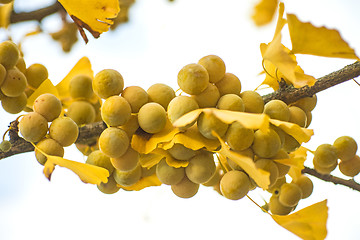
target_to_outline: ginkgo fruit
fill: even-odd
[[[119,157],[115,158],[110,158],[110,160],[112,164],[114,167],[115,168],[121,171],[128,171],[132,170],[137,166],[139,162],[140,154],[136,151],[130,146],[129,146],[125,153]]]
[[[44,138],[48,130],[48,123],[46,119],[41,115],[35,112],[31,112],[22,117],[19,123],[19,129],[22,136],[26,141],[31,142],[37,142]]]
[[[175,91],[169,86],[165,84],[161,83],[156,83],[149,87],[147,91],[148,97],[149,102],[154,102],[158,103],[162,106],[163,106],[165,110],[167,109],[168,105],[172,99],[176,96],[175,93]]]
[[[295,207],[298,203],[302,197],[302,192],[300,187],[294,183],[283,183],[280,189],[279,200],[279,202],[283,205],[289,207]]]
[[[345,161],[340,161],[339,165],[339,169],[341,173],[347,176],[352,177],[353,177],[359,174],[360,170],[360,157],[357,155],[355,155],[352,159]]]
[[[302,175],[300,176],[294,180],[293,181],[296,185],[300,187],[302,194],[302,199],[308,198],[312,193],[314,188],[313,183],[310,178],[304,175]]]
[[[234,151],[241,155],[249,158],[254,160],[254,154],[251,148],[246,149],[241,151]],[[232,168],[230,169],[237,170],[243,170],[239,165],[232,160],[230,159],[232,158],[226,158],[228,165]]]
[[[5,78],[1,86],[1,90],[3,94],[9,97],[16,97],[20,95],[25,91],[27,84],[27,80],[24,74],[16,68],[12,68],[7,70],[7,73]]]
[[[188,96],[178,96],[174,98],[170,101],[170,102],[167,109],[167,115],[170,122],[173,123],[179,118],[185,114],[193,110],[195,110],[199,108],[199,106],[196,101],[196,100]]]
[[[215,132],[218,136],[222,137],[224,136],[228,128],[228,124],[227,124],[223,122],[214,115],[210,113],[204,112],[202,113],[201,113],[197,121],[197,126],[200,133],[205,137],[209,139],[214,139],[218,138],[212,133]]]
[[[145,104],[148,102],[148,95],[146,91],[142,88],[138,86],[128,86],[130,87],[126,87],[121,94],[121,96],[127,100],[131,107],[132,113],[136,113],[139,112],[140,108]]]
[[[342,161],[346,161],[352,159],[355,155],[357,151],[357,144],[355,140],[352,137],[348,136],[341,136],[334,141],[333,146],[335,147],[338,158],[342,160]]]
[[[281,147],[281,142],[279,137],[276,132],[272,129],[271,128],[267,131],[263,131],[259,130],[255,131],[254,136],[254,140],[252,146],[252,148],[255,154],[262,158],[269,158],[273,157],[277,154]]]
[[[338,165],[338,162],[337,161],[335,162],[331,165],[326,167],[318,165],[319,164],[315,161],[313,161],[314,168],[318,173],[323,174],[329,174],[334,170],[335,170]]]
[[[37,97],[34,102],[33,106],[33,110],[38,113],[42,115],[49,122],[51,122],[59,116],[62,110],[62,104],[60,100],[54,95],[50,93],[44,93]]]
[[[167,121],[167,117],[165,109],[159,104],[154,102],[153,102],[145,104],[141,107],[138,113],[138,121],[139,125],[145,132],[152,133],[157,133],[164,129],[165,126]]]
[[[25,75],[27,79],[28,84],[33,88],[38,88],[41,84],[43,82],[48,78],[48,72],[47,68],[43,65],[39,63],[35,63],[31,65],[25,70]]]
[[[114,170],[113,175],[116,182],[120,185],[126,187],[130,186],[134,184],[140,180],[142,173],[142,169],[139,163],[135,168],[129,171],[121,171],[117,169]]]
[[[50,138],[44,138],[36,144],[35,153],[36,158],[38,162],[42,165],[44,165],[47,160],[47,157],[38,150],[39,149],[49,155],[63,157],[64,155],[64,148],[56,141]]]
[[[286,183],[286,177],[285,176],[279,177],[278,177],[273,185],[271,186],[267,189],[265,190],[273,194],[274,195],[278,195],[280,193],[280,189],[283,184]]]
[[[101,183],[97,185],[97,187],[102,193],[109,194],[113,194],[119,191],[121,187],[118,186],[117,183],[114,178],[113,174],[108,177],[108,181],[106,183],[102,182]]]
[[[122,76],[118,71],[111,69],[104,69],[96,74],[93,80],[92,85],[93,90],[97,96],[98,95],[101,98],[105,99],[109,97],[114,95],[118,95],[123,91],[124,85],[124,80]]]
[[[1,86],[5,79],[7,72],[7,71],[4,66],[0,64],[0,86]]]
[[[269,177],[270,183],[268,187],[272,187],[275,183],[277,180],[279,176],[279,174],[277,166],[274,162],[273,160],[269,159],[262,158],[257,160],[256,159],[255,164],[256,168],[262,169],[270,174]]]
[[[0,144],[0,151],[5,152],[6,152],[10,151],[12,146],[11,142],[7,140],[3,140]]]
[[[17,63],[16,63],[15,67],[17,67],[24,75],[26,71],[26,64],[24,58],[21,56],[20,56]]]
[[[99,147],[101,151],[109,157],[112,158],[117,158],[122,156],[127,150],[129,146],[129,138],[124,130],[114,127],[109,127],[104,130],[101,134],[99,138]]]
[[[59,143],[64,147],[70,146],[71,145],[75,142],[78,137],[79,131],[77,124],[69,117],[59,117],[52,121],[49,128],[49,136],[53,139],[57,141]]]
[[[67,110],[67,111],[66,115],[72,119],[77,123],[77,125],[87,124],[93,122],[95,119],[96,113],[93,105],[87,101],[79,100],[80,101],[75,101],[71,103]]]
[[[185,168],[185,172],[190,181],[200,184],[204,183],[209,180],[214,173],[216,169],[216,166],[214,161],[213,154],[209,152],[203,152],[198,154],[189,160],[189,165]]]
[[[298,100],[294,103],[292,104],[300,108],[306,112],[311,112],[315,107],[317,103],[317,99],[316,95],[311,96],[313,97],[308,97],[302,98]]]
[[[292,213],[293,207],[284,206],[279,200],[279,196],[277,195],[272,195],[268,204],[270,210],[272,214],[281,215],[288,215],[291,211]]]
[[[202,57],[198,62],[198,64],[202,65],[207,71],[209,76],[209,80],[211,83],[215,83],[221,80],[224,76],[226,71],[226,67],[224,62],[219,56],[213,55],[209,55]]]
[[[123,130],[127,133],[128,137],[131,138],[135,132],[139,129],[138,119],[137,115],[131,115],[129,119],[125,124],[120,126],[119,128]]]
[[[288,153],[283,149],[278,150],[280,151],[271,159],[274,159],[274,162],[276,165],[278,169],[278,175],[279,178],[284,176],[289,173],[290,167],[291,166],[283,164],[279,162],[275,161],[277,159],[288,159],[290,158]]]
[[[169,185],[173,185],[178,183],[183,179],[185,175],[185,171],[183,167],[176,168],[168,165],[165,159],[163,159],[157,164],[156,169],[156,175],[160,181],[164,184]]]
[[[11,41],[9,40],[1,43],[0,44],[0,64],[1,64],[8,70],[14,67],[18,61],[18,60],[20,56],[20,52],[17,45]]]
[[[249,91],[244,91],[240,93],[240,96],[245,106],[245,112],[254,113],[262,113],[264,109],[264,103],[263,99],[260,94],[254,91],[253,91],[247,90]]]
[[[244,103],[239,95],[233,94],[225,94],[218,100],[216,108],[217,107],[218,109],[234,111],[244,112],[245,108],[245,107]]]
[[[322,144],[318,146],[314,154],[313,163],[318,166],[320,167],[327,168],[332,166],[335,164],[337,164],[337,158],[338,160],[336,148],[333,146],[329,144]]]
[[[92,83],[92,79],[90,76],[83,74],[79,74],[77,75],[76,75],[72,78],[71,79],[69,83],[69,90],[70,96],[74,99],[89,99],[91,98],[93,94]]]
[[[232,170],[230,171],[225,173],[223,177],[221,178],[220,183],[220,190],[223,196],[229,199],[233,200],[237,200],[242,198],[249,192],[250,186],[251,185],[250,180],[247,174],[242,171]]]
[[[27,102],[27,97],[24,91],[23,93],[16,97],[9,97],[5,96],[1,98],[1,104],[3,109],[7,112],[12,114],[16,114],[21,112],[26,106]]]
[[[221,79],[215,83],[215,85],[218,89],[220,94],[220,96],[222,96],[226,94],[234,94],[239,95],[241,91],[241,82],[237,76],[231,73],[225,73],[222,79]]]
[[[101,117],[104,122],[109,126],[119,126],[123,125],[130,119],[131,115],[131,107],[127,100],[120,96],[116,95],[110,97],[106,99],[101,107]]]
[[[173,185],[171,185],[171,189],[176,196],[183,198],[190,198],[194,196],[195,196],[198,191],[199,187],[199,184],[197,184],[189,180],[186,175],[185,175],[182,180],[178,183]]]
[[[188,160],[195,156],[198,153],[194,150],[186,147],[182,144],[180,143],[175,143],[171,148],[167,149],[171,156],[178,160]]]
[[[306,127],[307,123],[307,118],[306,113],[300,108],[295,106],[291,106],[289,107],[290,115],[289,122],[294,123],[300,126],[301,127]]]
[[[284,141],[282,147],[286,152],[293,152],[300,147],[300,143],[292,136],[286,133],[284,133]]]
[[[268,115],[269,115],[270,118],[279,120],[284,121],[289,121],[290,117],[290,112],[289,108],[286,103],[280,100],[274,99],[276,100],[272,100],[265,104],[264,109],[264,113]]]
[[[108,170],[110,175],[113,173],[114,169],[114,167],[111,162],[109,157],[99,150],[95,150],[89,154],[86,160],[86,163],[89,164],[104,168]]]
[[[214,84],[210,83],[209,83],[206,89],[200,93],[196,95],[192,95],[191,97],[195,99],[198,104],[200,108],[206,108],[215,107],[220,97],[220,94],[217,88]]]
[[[234,150],[238,151],[242,151],[249,148],[252,144],[254,139],[254,132],[252,129],[246,128],[239,122],[235,122],[230,125],[226,133],[225,137],[226,141],[230,147]]]
[[[188,94],[193,95],[199,94],[207,88],[209,81],[209,75],[207,71],[202,65],[193,63],[185,66],[179,71],[178,75],[177,82],[182,91],[183,91]]]

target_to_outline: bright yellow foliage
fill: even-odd
[[[92,30],[100,33],[108,31],[110,27],[113,23],[112,19],[116,17],[120,10],[119,4],[119,0],[75,0],[77,1],[69,0],[59,0],[70,16],[75,16],[82,21],[88,25]]]
[[[287,14],[288,25],[292,44],[292,51],[295,53],[308,54],[326,57],[348,58],[351,59],[359,59],[352,48],[343,40],[337,30],[328,29],[324,27],[314,27],[310,22],[305,23],[300,21],[294,14]]]
[[[155,186],[159,186],[162,184],[160,180],[157,178],[156,174],[150,176],[142,178],[136,183],[128,187],[120,186],[124,189],[130,191],[139,191],[147,187]]]
[[[42,82],[40,86],[28,97],[27,102],[27,107],[31,108],[32,109],[34,101],[35,101],[37,97],[45,93],[50,93],[54,95],[59,98],[60,97],[57,89],[48,78],[46,80]]]
[[[314,132],[312,129],[302,128],[298,125],[293,123],[282,121],[274,119],[270,119],[270,123],[280,128],[287,133],[295,138],[300,144],[304,142],[308,142],[310,139],[313,134],[314,136]]]
[[[272,19],[275,13],[278,2],[278,0],[262,0],[255,6],[254,10],[254,14],[253,12],[252,18],[254,22],[257,26],[261,26],[269,23]]]
[[[277,223],[283,227],[301,238],[305,240],[322,240],[326,238],[327,232],[326,226],[328,215],[327,199],[323,201],[314,204],[298,211],[289,215],[285,216],[276,215],[272,215],[272,217]]]
[[[8,28],[8,27],[10,23],[10,16],[13,9],[13,2],[6,4],[0,6],[0,27],[3,28]]]

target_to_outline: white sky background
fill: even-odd
[[[137,192],[120,191],[113,195],[102,194],[95,186],[82,183],[76,175],[66,169],[57,167],[50,183],[42,173],[42,166],[38,164],[32,152],[0,160],[0,239],[107,239],[213,239],[298,239],[296,236],[279,226],[248,199],[233,201],[223,198],[210,188],[201,187],[197,195],[190,199],[181,199],[173,195],[169,186],[154,187]],[[154,83],[165,83],[177,89],[176,77],[178,72],[184,65],[194,62],[207,54],[216,54],[224,60],[228,71],[237,75],[242,82],[243,90],[253,90],[264,79],[257,74],[262,70],[259,46],[261,42],[268,43],[272,39],[275,23],[261,28],[256,28],[250,19],[252,8],[257,1],[175,0],[174,4],[163,0],[137,0],[130,10],[130,22],[121,26],[114,32],[104,33],[97,41],[89,35],[90,42],[86,45],[80,40],[70,54],[64,54],[58,45],[47,36],[41,35],[29,37],[22,44],[27,65],[37,62],[44,64],[48,69],[50,79],[56,84],[65,76],[82,56],[89,57],[95,73],[106,68],[116,69],[123,75],[126,86],[138,85],[146,89]],[[315,135],[306,146],[314,150],[320,143],[332,143],[337,137],[344,135],[353,136],[360,144],[360,116],[359,112],[360,88],[356,83],[350,81],[318,94],[318,104],[313,113],[313,123],[309,126],[315,130]],[[300,1],[285,1],[285,11],[296,14],[301,20],[338,29],[351,46],[360,54],[359,14],[360,2],[356,0],[322,0],[316,1],[304,0]],[[299,203],[298,209],[328,198],[329,213],[328,226],[328,239],[359,239],[360,233],[358,227],[360,193],[312,178],[316,189],[311,197]],[[329,59],[311,56],[298,56],[299,63],[308,74],[320,77],[353,62],[349,60]],[[35,8],[52,1],[46,0],[14,0],[25,10]],[[35,25],[31,23],[12,28],[13,40],[18,41],[25,32],[35,29]],[[8,114],[0,109],[0,132],[4,133],[9,123],[17,116]],[[52,31],[59,28],[55,15],[45,20],[45,31]],[[248,194],[262,205],[262,197],[269,200],[269,194],[257,189]],[[67,158],[80,161],[84,159],[72,146],[65,150]],[[0,32],[1,40],[5,39],[5,32]],[[311,166],[311,156],[306,165]],[[341,176],[337,169],[334,174]],[[285,40],[286,30],[283,35]]]

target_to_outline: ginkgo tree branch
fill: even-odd
[[[358,61],[318,79],[314,85],[310,87],[307,86],[297,89],[289,87],[283,88],[271,94],[263,96],[265,102],[269,101],[272,99],[281,99],[289,104],[301,98],[311,96],[316,93],[336,85],[354,78],[360,76],[360,62]],[[16,120],[10,123],[10,128],[9,135],[12,146],[10,151],[6,152],[0,152],[0,160],[17,154],[34,151],[33,145],[26,141],[18,135],[18,121]],[[106,129],[107,125],[103,122],[96,122],[79,127],[79,135],[76,143],[93,145],[92,144],[96,143],[96,139],[100,136],[101,132]],[[352,180],[347,180],[331,175],[326,175],[320,174],[313,169],[306,167],[304,168],[303,173],[309,174],[322,180],[349,187],[360,192],[360,184],[351,179]]]

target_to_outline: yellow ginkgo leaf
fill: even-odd
[[[46,177],[50,180],[53,171],[56,165],[70,169],[72,171],[79,176],[79,177],[84,183],[99,184],[102,182],[106,183],[108,181],[109,173],[105,168],[100,167],[93,165],[83,163],[65,159],[61,157],[48,155],[43,153],[47,158],[47,160],[44,166],[44,173]]]
[[[301,238],[305,240],[323,240],[327,235],[327,230],[326,226],[327,222],[328,214],[327,200],[322,201],[307,207],[289,215],[284,216],[276,215],[272,215],[272,217],[277,223],[283,227]]]
[[[150,168],[154,166],[164,158],[164,157],[165,156],[154,153],[150,153],[146,154],[140,154],[140,158],[139,159],[140,165],[144,168],[150,169]]]
[[[93,72],[90,61],[87,57],[84,57],[80,59],[66,76],[63,80],[56,85],[56,88],[63,103],[69,101],[70,97],[69,88],[69,84],[72,78],[77,75],[80,74],[88,75],[89,77],[93,78],[94,73]]]
[[[298,149],[293,152],[289,154],[290,158],[291,159],[298,164],[291,165],[290,169],[288,173],[291,178],[295,181],[302,175],[302,169],[304,169],[304,163],[307,157],[307,151],[309,150],[304,147],[300,146]]]
[[[203,109],[197,109],[192,111],[191,111],[185,114],[176,120],[173,124],[174,127],[181,129],[186,129],[192,125],[197,120],[199,116],[203,111]]]
[[[135,133],[132,138],[131,145],[133,149],[140,153],[145,154],[152,152],[153,150],[157,148],[159,144],[168,142],[172,140],[173,138],[180,130],[174,127],[168,120],[164,128],[161,132],[154,134],[148,134],[144,132],[142,133]]]
[[[33,104],[37,97],[45,93],[50,93],[54,95],[58,98],[60,97],[57,89],[48,78],[46,80],[42,82],[40,86],[28,97],[27,102],[27,107],[31,108],[31,109],[33,108]]]
[[[232,150],[230,148],[221,138],[218,138],[221,144],[221,148],[219,152],[217,152],[221,155],[230,159],[240,166],[256,183],[257,185],[263,189],[267,189],[270,183],[269,172],[267,172],[261,169],[256,168],[255,164],[252,158],[250,158]]]
[[[278,2],[278,0],[262,0],[255,6],[254,11],[252,18],[253,20],[257,26],[261,26],[269,23],[272,19],[275,13]]]
[[[297,141],[298,142],[301,144],[304,142],[308,142],[311,138],[312,135],[314,135],[314,131],[312,129],[302,128],[298,125],[293,123],[282,121],[274,119],[270,119],[270,123],[280,128],[288,134],[295,138]]]
[[[343,40],[338,31],[333,29],[329,29],[325,27],[314,27],[311,23],[307,22],[302,22],[293,14],[287,14],[287,18],[290,36],[292,44],[292,51],[295,53],[308,54],[326,57],[346,58],[351,59],[359,59],[354,50]]]
[[[153,186],[159,186],[162,184],[160,180],[157,178],[156,174],[153,174],[153,175],[142,178],[136,183],[133,185],[127,187],[123,186],[120,187],[122,188],[129,191],[139,191],[145,188]]]
[[[96,38],[102,33],[108,31],[110,27],[113,23],[113,19],[117,16],[120,10],[119,4],[119,0],[79,0],[75,1],[67,0],[58,0],[73,19],[78,26],[82,36],[86,42],[87,40],[85,34],[82,29],[85,28]]]
[[[13,9],[13,2],[6,4],[0,6],[0,27],[3,28],[8,28],[8,27],[10,23],[10,16]]]

